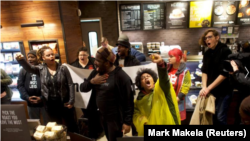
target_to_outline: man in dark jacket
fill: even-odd
[[[122,34],[118,39],[117,44],[116,44],[118,47],[118,51],[116,55],[116,59],[114,63],[115,66],[118,66],[123,67],[140,65],[140,61],[135,58],[135,56],[131,56],[130,51],[131,51],[130,42],[129,44],[129,39],[126,35]]]
[[[46,125],[48,121],[48,117],[46,112],[42,101],[41,90],[41,85],[40,78],[38,75],[27,72],[26,70],[22,68],[20,71],[18,78],[18,83],[17,87],[20,93],[20,98],[26,101],[27,101],[28,107],[28,112],[30,119],[40,119],[40,114],[42,114],[43,119],[43,123]],[[35,50],[31,50],[27,55],[29,64],[34,65],[38,65],[38,61]]]
[[[131,56],[135,56],[137,60],[139,60],[141,62],[145,62],[146,61],[146,57],[144,53],[142,53],[137,50],[133,48],[129,48],[132,50],[130,50],[130,54]],[[113,53],[116,54],[117,54],[118,50],[118,47],[113,47],[115,48],[112,48]]]
[[[98,108],[101,114],[102,122],[106,136],[109,141],[116,141],[116,137],[122,137],[123,133],[128,133],[130,130],[132,122],[133,111],[134,107],[133,103],[134,91],[132,81],[128,75],[119,67],[114,66],[115,56],[112,51],[108,48],[103,47],[97,51],[95,62],[96,68],[90,75],[80,86],[80,90],[83,92],[87,92],[92,90],[92,92],[88,107],[90,107],[94,113]]]
[[[241,124],[241,119],[239,113],[239,111],[240,105],[244,98],[248,97],[250,94],[250,73],[249,75],[250,67],[250,61],[249,63],[250,57],[250,51],[248,52],[241,52],[236,54],[232,54],[228,56],[231,61],[232,59],[231,64],[233,71],[233,81],[234,87],[238,90],[238,94],[236,110],[235,115],[235,120],[234,124],[237,125]],[[249,47],[250,49],[250,46]]]
[[[228,79],[229,75],[228,73],[223,71],[223,62],[228,59],[228,55],[231,54],[231,50],[227,47],[227,45],[220,42],[219,39],[219,33],[215,30],[207,30],[200,39],[200,44],[208,47],[209,48],[205,53],[203,58],[202,75],[202,88],[200,92],[200,96],[205,96],[210,93],[214,95],[216,98],[215,104],[216,108],[215,114],[213,119],[214,125],[219,124],[219,125],[223,125],[227,124],[227,113],[232,95],[233,90],[231,85],[230,84]]]

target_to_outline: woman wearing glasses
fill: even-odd
[[[215,118],[213,120],[215,125],[226,125],[227,123],[227,113],[232,95],[233,89],[228,80],[229,75],[227,72],[223,71],[223,61],[228,59],[228,55],[231,54],[231,50],[227,47],[227,45],[220,42],[219,39],[220,38],[219,33],[215,30],[209,29],[204,33],[200,39],[199,44],[208,47],[208,49],[204,54],[203,58],[202,75],[202,88],[200,91],[200,96],[206,96],[206,95],[211,93],[212,94],[216,97],[215,105],[216,109],[215,108],[216,112],[213,118]]]
[[[82,47],[78,50],[77,54],[78,58],[70,65],[77,67],[77,68],[90,69],[95,69],[94,63],[95,59],[89,56],[88,51],[86,47]]]

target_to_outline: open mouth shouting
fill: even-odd
[[[146,85],[149,89],[151,86],[151,84],[149,80],[146,80]]]
[[[211,47],[211,43],[210,42],[206,42],[207,46],[210,48]]]
[[[29,64],[34,65],[36,63],[33,61],[29,61]]]

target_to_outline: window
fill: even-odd
[[[89,32],[88,34],[90,49],[90,54],[94,56],[95,56],[95,54],[97,50],[94,50],[98,48],[98,43],[97,32]]]

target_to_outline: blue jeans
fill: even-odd
[[[44,107],[32,107],[28,106],[28,111],[30,119],[40,119],[40,114],[42,114],[42,116],[44,124],[42,125],[46,125],[48,122],[48,116],[46,111]]]
[[[213,124],[216,125],[227,125],[227,118],[228,108],[229,108],[232,96],[232,94],[229,94],[224,97],[216,97],[215,104],[215,114],[213,118]]]

